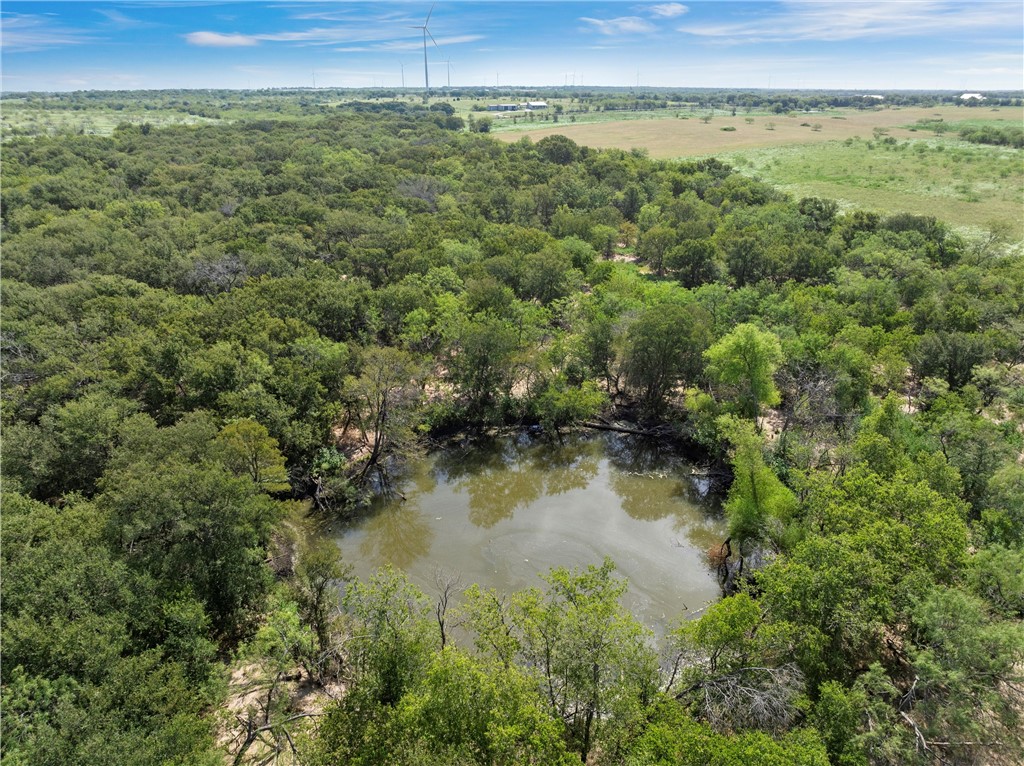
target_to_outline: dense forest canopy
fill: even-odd
[[[504,145],[461,129],[446,110],[349,106],[311,117],[163,128],[124,124],[110,136],[16,137],[3,145],[3,762],[10,764],[219,763],[228,744],[236,763],[278,752],[304,763],[926,764],[1013,763],[1022,757],[1024,570],[1024,255],[998,235],[967,239],[931,217],[846,211],[824,198],[793,199],[716,161],[656,162],[638,151],[591,150],[561,136]],[[612,564],[545,573],[542,587],[510,594],[443,586],[435,602],[390,569],[365,582],[350,580],[332,545],[295,534],[301,516],[350,513],[428,438],[466,429],[539,424],[548,437],[604,414],[626,419],[729,470],[728,540],[711,552],[727,595],[657,641],[617,601],[624,587]],[[218,721],[228,665],[260,669],[268,680],[239,729]],[[311,713],[286,693],[298,679],[316,687],[344,682],[341,698]]]

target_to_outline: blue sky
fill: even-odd
[[[428,25],[435,42],[429,48],[431,86],[454,85],[629,85],[699,87],[991,90],[1024,88],[1024,12],[1020,0],[816,0],[684,2],[472,1],[438,0]],[[1,11],[3,91],[162,88],[247,88],[306,86],[401,86],[423,87],[421,25],[431,8],[431,2],[300,2],[218,2],[202,0],[167,0],[34,2],[4,0]]]

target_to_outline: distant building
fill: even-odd
[[[960,99],[964,101],[977,100],[986,100],[985,96],[979,93],[965,93],[960,96]]]
[[[877,100],[884,100],[886,96],[877,94],[862,94],[862,98],[872,99]]]
[[[548,104],[543,101],[530,101],[526,103],[526,107],[531,110],[544,109],[548,108]]]
[[[501,112],[513,111],[517,111],[519,107],[517,104],[490,104],[487,108],[488,111]]]

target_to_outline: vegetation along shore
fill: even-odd
[[[949,94],[872,96],[655,91],[567,88],[496,95],[547,108],[500,118],[487,112],[488,92],[265,91],[163,91],[4,95],[2,161],[2,760],[6,764],[523,764],[724,765],[1014,764],[1024,759],[1024,267],[1019,92],[966,107]],[[417,585],[400,565],[353,571],[345,551],[398,551],[425,564]],[[451,545],[426,584],[431,544],[466,533],[467,582]]]

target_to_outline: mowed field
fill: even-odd
[[[934,215],[961,229],[980,231],[999,221],[1010,226],[1018,240],[1024,240],[1024,151],[965,143],[953,132],[938,135],[926,128],[913,128],[919,120],[941,120],[951,124],[1023,124],[1024,108],[941,107],[854,110],[786,115],[715,115],[707,124],[697,114],[689,114],[687,119],[673,117],[581,124],[545,124],[542,128],[493,133],[500,140],[514,142],[528,135],[533,141],[554,133],[567,136],[579,144],[601,148],[644,148],[652,157],[665,159],[719,156],[743,172],[765,180],[798,196],[832,197],[847,206],[880,211]],[[896,138],[896,144],[877,139]]]

